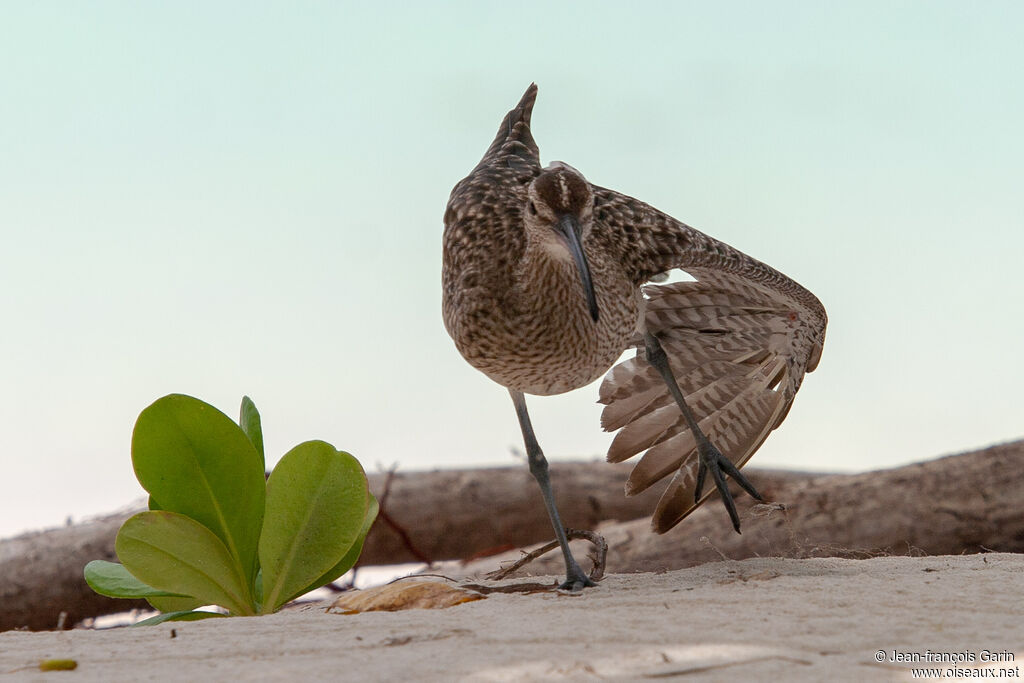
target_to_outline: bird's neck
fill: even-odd
[[[567,250],[557,243],[528,240],[522,256],[516,267],[514,295],[520,308],[530,309],[539,303],[549,301],[567,289],[574,291],[582,286],[579,273],[575,263]],[[580,298],[581,306],[584,299]]]

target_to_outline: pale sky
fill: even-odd
[[[143,494],[130,469],[130,432],[140,410],[167,392],[188,392],[235,416],[243,393],[262,411],[269,463],[300,441],[319,437],[355,454],[368,470],[397,463],[402,469],[511,464],[522,439],[507,392],[462,361],[443,328],[440,313],[441,219],[451,187],[479,161],[505,113],[533,80],[540,86],[533,127],[544,161],[565,160],[594,182],[635,196],[785,272],[819,296],[831,317],[822,363],[805,381],[787,420],[751,461],[756,466],[854,472],[894,466],[1024,436],[1019,352],[1024,338],[1024,192],[1023,4],[897,1],[846,3],[681,2],[217,3],[5,3],[0,22],[0,537],[116,509]],[[600,431],[596,383],[561,397],[528,399],[539,440],[551,460],[602,456],[612,437]]]

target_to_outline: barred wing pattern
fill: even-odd
[[[688,267],[688,271],[697,281],[644,286],[647,328],[660,339],[680,387],[703,432],[738,467],[742,466],[786,415],[806,371],[814,370],[822,349],[825,324],[824,310],[811,295],[812,305],[780,292],[778,287],[761,285],[751,279],[707,267]],[[636,357],[613,366],[601,385],[599,402],[605,404],[601,420],[605,431],[619,430],[609,450],[607,460],[618,463],[646,450],[632,471],[626,485],[627,496],[642,491],[674,472],[652,518],[653,531],[665,533],[695,509],[694,494],[698,462],[695,439],[657,371],[646,362],[641,342]],[[703,500],[715,489],[707,486]]]

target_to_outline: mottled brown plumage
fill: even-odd
[[[693,433],[659,372],[646,360],[645,333],[658,338],[680,389],[702,432],[738,467],[745,462],[786,415],[805,372],[813,371],[821,354],[826,324],[825,310],[814,295],[783,274],[633,198],[588,183],[575,169],[557,162],[543,169],[529,125],[537,90],[532,84],[516,108],[508,113],[482,161],[453,189],[445,216],[443,284],[443,312],[446,327],[465,360],[514,393],[555,394],[581,387],[608,372],[600,390],[603,428],[618,432],[607,455],[614,463],[644,452],[626,484],[627,493],[636,493],[673,474],[652,520],[655,531],[666,532],[699,504],[694,499],[700,435]],[[683,269],[697,280],[666,285],[648,284],[652,277],[675,268]],[[585,257],[582,265],[572,259],[570,225],[574,226]],[[588,305],[583,267],[588,264],[597,312]],[[639,349],[635,357],[611,367],[630,346]]]

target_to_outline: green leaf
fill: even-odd
[[[232,420],[212,406],[189,396],[172,394],[156,401],[141,413],[136,423],[132,440],[132,458],[137,478],[162,509],[182,514],[204,525],[222,541],[243,572],[247,586],[253,587],[258,566],[257,549],[264,510],[265,484],[262,460],[249,438]]]
[[[267,483],[266,517],[259,545],[259,558],[262,569],[264,602],[262,612],[273,613],[292,596],[316,580],[341,561],[358,537],[366,515],[369,496],[365,474],[355,458],[322,441],[309,441],[296,446],[280,460]]]
[[[148,597],[147,602],[155,609],[161,612],[166,613],[188,611],[204,605],[203,601],[192,597]]]
[[[144,626],[153,625],[170,621],[191,621],[212,618],[220,618],[228,616],[223,614],[214,612],[194,611],[189,611],[184,610],[159,614],[136,623],[132,626]]]
[[[309,592],[327,584],[339,578],[355,565],[361,554],[365,539],[379,511],[378,502],[371,492],[369,496],[369,503],[362,527],[356,540],[340,561],[323,575],[315,581],[288,598],[285,603],[289,602]]]
[[[108,597],[121,598],[155,598],[166,597],[175,598],[188,597],[177,593],[157,589],[141,581],[131,574],[122,564],[99,560],[95,560],[88,563],[84,569],[84,577],[88,585],[97,593]]]
[[[258,573],[254,591],[254,604],[258,613],[262,614],[262,606],[264,603],[262,569],[262,567]]]
[[[130,573],[155,588],[179,595],[191,596],[205,604],[216,604],[224,607],[234,614],[250,615],[254,613],[249,586],[236,563],[222,541],[208,529],[192,519],[178,513],[166,511],[144,511],[126,520],[117,534],[115,548],[119,558]]]
[[[261,459],[261,467],[265,468],[265,458],[264,447],[260,415],[253,402],[248,396],[243,396],[240,409],[240,416],[239,425],[248,438],[249,438]]]

